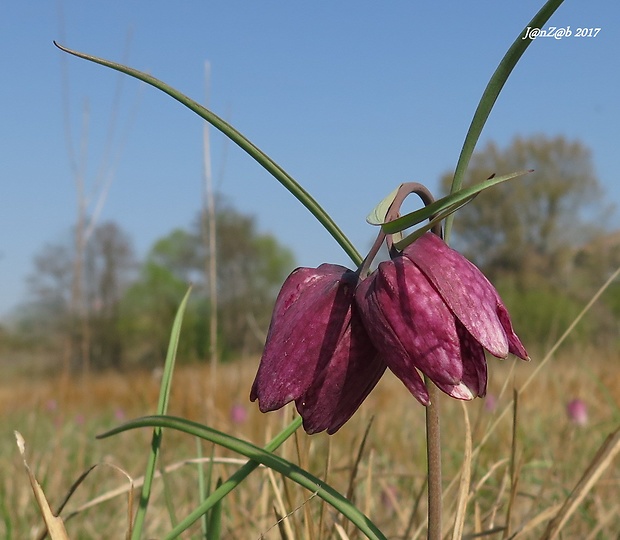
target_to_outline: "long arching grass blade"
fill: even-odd
[[[290,192],[298,200],[310,211],[343,249],[356,265],[361,264],[362,258],[353,245],[319,203],[280,166],[232,126],[203,106],[165,83],[148,74],[126,66],[97,57],[69,49],[55,42],[54,43],[59,49],[80,58],[88,60],[123,73],[142,81],[164,92],[197,114],[216,128],[251,156]]]
[[[234,489],[261,464],[259,462],[250,460],[241,467],[219,486],[196,508],[172,530],[167,535],[163,540],[171,540],[176,538],[223,499],[229,493]],[[273,452],[299,428],[302,424],[302,418],[299,416],[271,441],[265,446],[264,450],[268,452]]]
[[[517,37],[502,59],[488,83],[480,100],[465,138],[463,146],[456,167],[450,192],[454,193],[461,188],[464,176],[475,147],[485,124],[496,101],[503,87],[515,66],[530,44],[532,40],[528,39],[523,39],[527,26]],[[564,0],[548,0],[528,24],[532,28],[542,28],[561,4]],[[446,221],[445,228],[445,239],[449,240],[453,218],[451,215]]]
[[[293,463],[260,448],[250,443],[200,424],[185,419],[167,416],[149,416],[130,421],[99,436],[101,438],[111,436],[128,430],[145,427],[149,427],[174,429],[207,440],[243,455],[280,473],[323,499],[346,517],[363,533],[371,540],[387,540],[375,524],[341,494],[330,486]]]

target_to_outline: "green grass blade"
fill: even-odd
[[[165,538],[165,540],[171,540],[177,537],[193,524],[197,520],[203,516],[229,493],[243,482],[260,464],[255,461],[249,461],[234,473],[220,486],[212,493],[193,511],[174,528]],[[268,452],[273,452],[301,426],[302,422],[302,417],[297,417],[296,419],[265,446],[264,450]]]
[[[208,533],[207,540],[219,540],[221,536],[221,523],[222,503],[222,499],[213,506],[209,513]],[[222,480],[218,478],[216,489],[222,485]]]
[[[294,464],[272,453],[247,442],[195,422],[180,418],[165,416],[151,416],[133,420],[109,431],[98,437],[106,437],[129,430],[144,427],[152,427],[173,429],[187,433],[194,436],[203,438],[245,456],[254,461],[269,467],[287,477],[294,482],[314,493],[332,506],[351,521],[355,526],[371,540],[387,540],[376,525],[339,492],[321,480]]]
[[[391,234],[402,231],[426,220],[435,215],[441,214],[445,217],[467,203],[476,195],[482,191],[501,183],[532,172],[533,171],[518,171],[505,175],[491,178],[472,186],[465,188],[459,190],[433,202],[425,207],[400,217],[396,219],[381,225],[385,234]]]
[[[206,473],[202,461],[203,456],[202,445],[202,439],[196,438],[197,457],[198,459],[197,468],[198,480],[199,500],[204,500],[208,497],[208,493],[210,490],[213,468],[214,446],[212,448],[211,456]],[[201,529],[203,538],[207,539],[208,527],[208,516],[206,513],[202,518]]]
[[[463,202],[461,202],[449,207],[444,211],[434,217],[425,225],[417,229],[411,234],[400,240],[394,243],[394,247],[398,250],[401,251],[435,226],[462,207],[472,201],[477,195],[473,195]]]
[[[168,407],[173,373],[183,317],[191,291],[191,287],[184,297],[177,312],[173,325],[162,377],[157,413],[165,414]],[[160,450],[163,433],[161,427],[155,427],[152,438],[150,455],[148,460],[138,508],[132,533],[132,540],[140,540],[150,497],[154,475],[156,470],[157,458]]]
[[[464,142],[457,164],[451,188],[451,193],[460,190],[470,160],[483,128],[497,99],[504,85],[515,66],[530,44],[532,40],[521,38],[525,35],[526,27],[517,37],[497,67],[485,89],[475,112]],[[540,28],[544,26],[551,16],[563,2],[563,0],[548,0],[527,26],[534,28]],[[453,215],[446,220],[445,231],[445,237],[448,241],[451,231]]]
[[[203,106],[165,83],[141,71],[104,59],[69,49],[54,42],[59,49],[80,58],[88,60],[123,73],[142,81],[164,92],[197,114],[212,125],[240,147],[253,158],[277,180],[297,199],[307,208],[339,244],[356,265],[361,264],[362,258],[353,245],[323,208],[280,166],[232,126]]]

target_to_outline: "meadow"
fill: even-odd
[[[617,432],[604,453],[596,455],[608,436],[620,427],[620,381],[617,352],[575,348],[545,359],[544,353],[533,353],[531,362],[489,359],[489,395],[466,404],[445,398],[441,403],[443,436],[444,534],[451,538],[463,464],[471,466],[463,538],[552,538],[547,527],[585,474],[581,489],[571,495],[576,502],[556,529],[557,538],[600,539],[620,538],[620,460],[613,459],[619,445]],[[99,440],[94,437],[123,421],[156,412],[160,373],[139,371],[101,373],[73,379],[50,373],[37,373],[24,362],[21,368],[2,369],[6,375],[0,383],[0,405],[3,415],[0,443],[0,538],[43,538],[44,526],[12,432],[17,429],[25,438],[27,459],[53,509],[61,504],[80,475],[97,465],[73,491],[62,513],[70,539],[121,538],[126,536],[148,457],[152,429],[142,429]],[[307,436],[301,429],[276,452],[310,471],[349,497],[390,539],[426,537],[424,410],[397,379],[387,373],[354,417],[337,434]],[[221,516],[222,539],[362,538],[360,533],[317,496],[261,466],[224,500]],[[283,411],[264,415],[247,399],[259,358],[247,358],[218,366],[216,385],[211,384],[208,364],[178,365],[173,379],[169,413],[197,421],[262,446],[290,421],[295,411],[290,405]],[[160,461],[144,529],[146,538],[164,538],[173,525],[199,504],[199,478],[212,483],[229,477],[246,459],[169,429],[164,434]],[[566,404],[577,397],[587,404],[588,418],[579,422],[567,416]],[[199,521],[182,537],[201,538]],[[468,422],[471,429],[471,456],[466,460]]]

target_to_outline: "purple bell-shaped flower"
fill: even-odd
[[[278,409],[291,401],[295,401],[297,409],[304,421],[304,428],[309,434],[326,430],[331,434],[338,430],[354,413],[385,371],[386,365],[379,357],[361,321],[354,300],[355,289],[358,283],[358,274],[344,267],[331,264],[323,264],[317,268],[298,268],[287,278],[276,301],[261,362],[250,395],[252,401],[258,399],[260,410],[264,412]]]
[[[510,352],[523,359],[528,359],[527,352],[513,330],[508,312],[495,289],[477,267],[449,246],[438,236],[427,232],[392,260],[381,263],[376,271],[359,284],[356,293],[356,301],[365,326],[375,346],[388,366],[418,400],[425,405],[429,403],[428,391],[419,372],[425,373],[443,392],[457,399],[469,399],[486,394],[487,370],[484,348],[497,357],[505,358]]]

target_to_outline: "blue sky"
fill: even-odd
[[[205,61],[211,63],[210,107],[240,130],[298,180],[331,214],[361,252],[367,250],[375,232],[363,219],[375,204],[402,181],[420,181],[435,189],[440,175],[454,167],[472,115],[487,81],[510,44],[544,2],[528,0],[508,2],[494,0],[427,2],[234,0],[165,2],[60,0],[55,2],[3,2],[0,6],[0,65],[3,75],[0,90],[0,201],[0,315],[26,298],[26,276],[32,269],[32,258],[45,244],[63,241],[76,217],[76,195],[69,148],[79,153],[83,140],[88,153],[85,181],[92,189],[101,170],[113,180],[99,220],[115,220],[131,235],[137,255],[143,255],[157,238],[191,223],[199,209],[202,195],[202,121],[169,97],[107,69],[63,54],[52,45],[53,41],[147,71],[201,102],[205,100]],[[611,203],[620,203],[619,163],[620,109],[618,104],[620,35],[620,4],[601,0],[582,2],[567,0],[550,20],[550,26],[602,28],[596,38],[538,39],[532,44],[508,81],[484,130],[479,146],[492,139],[504,146],[516,135],[563,135],[583,141],[592,150],[596,170]],[[260,229],[275,234],[295,251],[298,264],[315,266],[323,262],[348,263],[346,256],[308,213],[254,161],[220,135],[212,131],[213,176],[217,187],[237,209],[255,215]],[[81,126],[88,117],[87,139]]]

